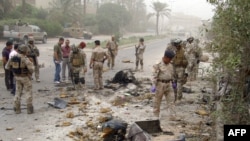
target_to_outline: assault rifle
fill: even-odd
[[[138,54],[139,46],[137,47],[135,44],[135,52],[136,60],[138,58]]]

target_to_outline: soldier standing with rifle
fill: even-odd
[[[33,63],[34,65],[34,69],[36,82],[40,82],[39,75],[39,67],[38,60],[39,54],[40,56],[39,50],[34,44],[34,39],[32,38],[30,38],[28,42],[28,52],[27,57],[29,57]]]
[[[175,101],[178,100],[180,101],[182,99],[183,95],[182,96],[183,85],[185,82],[185,70],[188,64],[187,58],[186,58],[184,50],[181,45],[182,41],[183,40],[177,39],[176,39],[173,44],[176,48],[175,56],[172,61],[172,62],[174,69],[174,82],[177,82],[177,89],[174,90],[175,94]]]
[[[28,114],[32,114],[34,110],[33,111],[33,107],[32,100],[33,100],[32,93],[32,88],[31,77],[34,70],[34,67],[32,62],[28,59],[26,55],[28,50],[28,47],[25,45],[20,45],[22,46],[18,47],[18,53],[17,55],[12,57],[8,62],[6,66],[6,69],[10,69],[13,71],[16,81],[16,89],[17,87],[16,94],[14,100],[14,110],[16,114],[20,114],[21,112],[21,97],[24,93],[26,96],[27,108],[27,112]]]
[[[91,70],[93,67],[93,71],[95,87],[94,89],[97,90],[103,89],[102,75],[103,71],[103,64],[106,59],[107,59],[107,55],[105,51],[100,45],[100,41],[98,40],[96,40],[95,43],[95,47],[92,53],[90,62],[89,66]]]
[[[137,46],[135,46],[135,50],[136,62],[136,69],[134,70],[138,71],[138,66],[140,61],[141,68],[141,71],[143,71],[143,54],[145,50],[146,46],[144,43],[144,39],[142,38],[140,38],[139,41],[139,45]]]
[[[117,56],[118,52],[118,45],[116,41],[114,36],[112,36],[111,39],[112,40],[108,42],[106,46],[107,49],[108,47],[108,54],[107,52],[108,56],[108,62],[107,64],[109,68],[113,69],[113,68],[115,64],[115,57]]]

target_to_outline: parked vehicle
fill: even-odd
[[[82,27],[79,22],[73,22],[75,23],[70,23],[66,24],[63,31],[62,36],[67,37],[77,38],[81,38],[83,37],[85,39],[91,39],[93,34],[85,29],[85,28]]]
[[[36,41],[42,41],[43,43],[47,43],[47,33],[44,31],[40,29],[41,28],[35,25],[23,24],[25,25],[11,25],[13,26],[8,25],[4,25],[3,36],[5,38],[11,38],[16,41],[19,42],[23,42],[21,43],[27,44],[28,40],[31,38],[32,38]]]

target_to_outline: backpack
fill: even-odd
[[[72,66],[75,67],[79,67],[82,65],[82,61],[81,57],[82,59],[80,52],[73,52],[72,62]]]

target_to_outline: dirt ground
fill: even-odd
[[[41,82],[39,86],[34,81],[33,97],[35,105],[35,113],[30,115],[26,113],[26,109],[25,99],[22,97],[22,113],[17,115],[13,112],[12,108],[13,96],[8,93],[5,89],[3,77],[0,78],[1,84],[0,105],[0,141],[15,141],[19,140],[26,141],[44,141],[48,140],[55,141],[101,141],[101,133],[97,128],[105,118],[111,116],[116,119],[121,119],[127,122],[129,126],[137,121],[155,120],[152,111],[153,100],[154,94],[149,92],[150,86],[147,81],[151,74],[147,71],[142,72],[135,72],[135,76],[141,83],[143,90],[136,85],[130,83],[128,87],[124,87],[114,91],[114,90],[106,88],[104,90],[94,91],[92,89],[93,85],[87,83],[84,89],[77,91],[71,90],[72,86],[70,82],[62,86],[56,86],[51,83]],[[183,93],[184,97],[180,103],[174,104],[170,107],[167,107],[164,98],[161,105],[160,124],[163,131],[173,132],[173,135],[166,135],[160,133],[151,137],[153,141],[172,141],[178,138],[180,134],[185,134],[187,141],[204,141],[213,140],[214,135],[213,128],[213,123],[210,118],[209,105],[201,101],[203,94],[200,90],[205,87],[211,89],[209,82],[204,79],[200,70],[199,77],[196,81],[188,82],[184,87],[191,89],[192,93]],[[49,106],[46,102],[52,102],[55,97],[60,98],[69,103],[65,109],[59,109]],[[41,69],[41,73],[46,73],[51,66],[47,64],[44,69]],[[113,77],[115,70],[108,70],[109,75],[105,79]],[[138,92],[139,88],[141,90],[140,95],[133,95],[133,92]],[[86,78],[92,79],[92,74],[88,73]],[[207,63],[201,63],[201,65],[207,66]],[[171,95],[173,99],[173,91]]]

